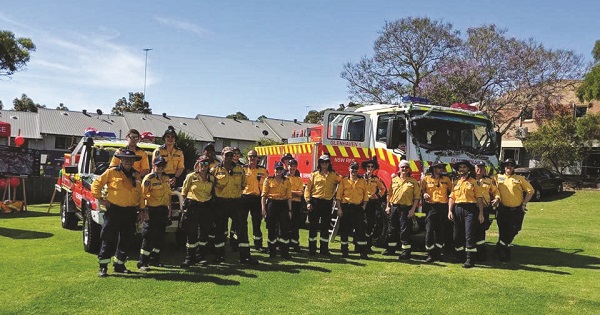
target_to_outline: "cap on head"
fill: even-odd
[[[373,160],[367,160],[361,163],[361,167],[366,170],[368,165],[372,164],[374,169],[379,169],[379,167],[378,163],[376,159],[371,159]]]
[[[172,135],[176,139],[178,138],[177,134],[173,126],[168,126],[167,130],[164,133],[162,137],[163,141],[167,135]]]
[[[484,167],[486,167],[486,163],[483,161],[479,161],[475,163],[475,166],[482,167],[486,168]]]
[[[221,155],[224,156],[228,153],[232,153],[234,152],[232,147],[227,146],[222,149]]]
[[[324,154],[319,157],[319,161],[330,161],[330,159],[329,155]]]
[[[288,165],[296,165],[296,166],[298,165],[298,161],[297,160],[292,158],[292,159],[289,160]]]
[[[162,165],[163,166],[167,164],[167,162],[165,158],[161,156],[156,156],[153,161],[153,165],[160,166]]]
[[[473,167],[473,165],[467,160],[460,160],[456,162],[455,161],[453,168],[456,170],[458,170],[460,165],[465,165],[470,169],[474,168]]]
[[[516,161],[512,158],[507,158],[506,160],[502,162],[502,166],[504,167],[508,166],[517,167],[517,165]]]
[[[240,151],[239,147],[232,147],[233,152],[239,154],[241,154],[241,149]]]
[[[202,155],[198,157],[197,162],[209,162],[210,160],[210,158],[209,157],[205,155]]]
[[[293,157],[292,154],[288,153],[287,153],[283,155],[280,161],[283,163],[285,163],[286,160],[290,160],[294,158]]]
[[[359,166],[357,162],[355,161],[354,161],[350,163],[349,168],[353,170],[358,170]]]
[[[405,166],[410,167],[410,163],[406,160],[401,160],[398,165],[399,170],[400,168]]]
[[[208,143],[204,146],[203,151],[208,151],[210,150],[215,151],[214,143]]]
[[[126,158],[133,159],[136,161],[138,161],[142,159],[142,157],[137,155],[136,155],[134,151],[127,149],[123,149],[120,154],[116,154],[115,157],[122,159]]]
[[[429,169],[431,172],[434,168],[438,167],[442,166],[441,167],[445,168],[446,164],[444,162],[437,160],[433,162],[432,162]]]
[[[143,132],[140,137],[142,141],[147,142],[154,142],[155,138],[154,134],[152,132],[146,131],[147,132]]]
[[[279,169],[283,169],[284,167],[283,163],[281,162],[277,162],[274,164],[274,168],[275,170]]]

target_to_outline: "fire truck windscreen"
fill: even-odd
[[[436,150],[461,150],[476,154],[494,154],[496,147],[496,143],[493,128],[490,122],[486,119],[470,116],[456,114],[437,112],[412,111],[410,117],[411,122],[410,125],[411,132],[417,144],[422,148]]]

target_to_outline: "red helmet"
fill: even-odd
[[[155,138],[155,137],[152,132],[146,131],[148,132],[143,132],[140,137],[141,139],[141,141],[148,142],[154,142]]]

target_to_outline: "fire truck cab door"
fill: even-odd
[[[371,123],[370,118],[368,114],[344,111],[325,111],[323,118],[325,135],[322,140],[323,145],[344,146],[362,148],[370,148],[373,141]]]

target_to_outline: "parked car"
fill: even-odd
[[[524,176],[531,184],[535,190],[534,195],[532,199],[534,201],[539,201],[543,195],[552,194],[559,193],[563,191],[563,184],[564,180],[557,174],[545,168],[518,168],[514,170],[516,174]]]

